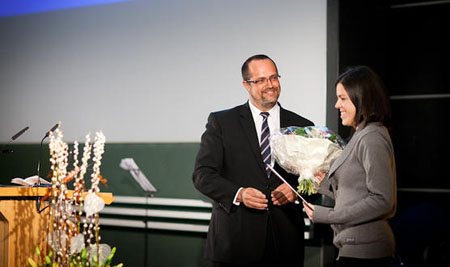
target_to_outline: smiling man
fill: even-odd
[[[274,62],[270,58],[264,59],[255,59],[250,61],[246,64],[244,64],[242,72],[243,78],[243,84],[249,93],[250,101],[255,107],[262,111],[268,111],[276,105],[281,92],[278,71]]]
[[[213,207],[207,240],[205,256],[216,266],[303,266],[304,246],[304,222],[301,206],[294,204],[296,195],[271,172],[267,164],[272,166],[294,187],[298,186],[297,177],[289,174],[276,164],[271,154],[269,139],[270,133],[281,127],[296,126],[311,126],[312,122],[281,107],[278,102],[281,90],[279,73],[274,61],[265,55],[255,55],[246,60],[242,67],[243,84],[249,94],[249,101],[242,105],[227,110],[210,113],[204,134],[201,139],[200,149],[197,155],[193,176],[194,185],[202,193],[212,199]]]

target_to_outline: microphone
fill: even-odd
[[[43,141],[49,136],[50,132],[52,132],[56,130],[56,129],[59,125],[59,123],[57,123],[48,131],[46,133],[42,139],[40,143],[40,150],[38,164],[37,168],[37,172],[38,180],[37,187],[40,187],[41,185],[40,178],[41,180],[40,173],[40,166],[42,155],[42,149]],[[45,208],[41,210],[40,207],[40,201],[41,197],[38,197],[37,199],[36,206],[38,213],[41,213]]]
[[[7,144],[3,145],[2,146],[2,147],[7,145],[11,143],[11,142],[15,140],[19,137],[26,131],[30,128],[28,126],[24,128],[11,137],[10,141]],[[3,149],[5,150],[1,150],[2,155],[3,154],[11,153],[14,151],[10,149]]]
[[[15,140],[19,137],[26,131],[30,128],[28,126],[26,127],[25,128],[21,130],[13,136],[10,138],[13,140]]]
[[[50,132],[54,132],[57,128],[59,125],[59,123],[56,124],[48,131],[47,132],[43,138],[41,142],[41,144],[43,140],[49,136]]]

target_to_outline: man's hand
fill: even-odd
[[[296,200],[296,195],[289,187],[289,186],[284,183],[283,183],[275,189],[271,194],[273,204],[281,206],[292,202]]]
[[[238,202],[242,202],[246,207],[261,210],[263,210],[267,208],[267,204],[268,200],[267,200],[265,195],[260,191],[254,188],[249,187],[241,190],[240,191],[238,196],[237,199]]]

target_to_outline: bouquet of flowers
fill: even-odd
[[[270,137],[272,154],[279,165],[288,172],[299,176],[299,183],[298,192],[309,195],[317,192],[319,183],[313,175],[319,171],[328,172],[330,165],[330,161],[338,157],[344,148],[345,144],[341,137],[331,131],[326,127],[318,127],[314,126],[302,127],[293,127],[281,128]]]

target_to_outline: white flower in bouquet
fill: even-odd
[[[81,253],[83,248],[85,247],[84,240],[84,236],[82,233],[78,233],[76,236],[72,237],[70,247],[70,254],[73,255],[77,253]]]
[[[90,192],[86,195],[85,199],[84,210],[86,214],[87,217],[99,212],[104,208],[105,204],[104,200],[100,197],[95,194],[96,193]]]
[[[59,230],[55,230],[53,231],[48,233],[47,236],[47,242],[54,251],[58,251],[61,248],[66,246],[66,243],[68,239],[68,235]]]
[[[309,194],[316,193],[318,188],[319,183],[313,175],[319,171],[326,172],[329,170],[331,160],[339,156],[343,149],[344,143],[342,139],[337,135],[333,133],[326,127],[321,127],[309,126],[307,127],[292,127],[282,128],[275,132],[270,138],[272,154],[279,165],[288,172],[299,176],[299,183],[298,192]]]
[[[91,244],[89,251],[90,259],[90,263],[93,264],[97,261],[98,266],[103,266],[103,265],[110,255],[112,251],[111,247],[107,244],[99,244],[97,247],[97,244],[93,244],[92,246]]]

